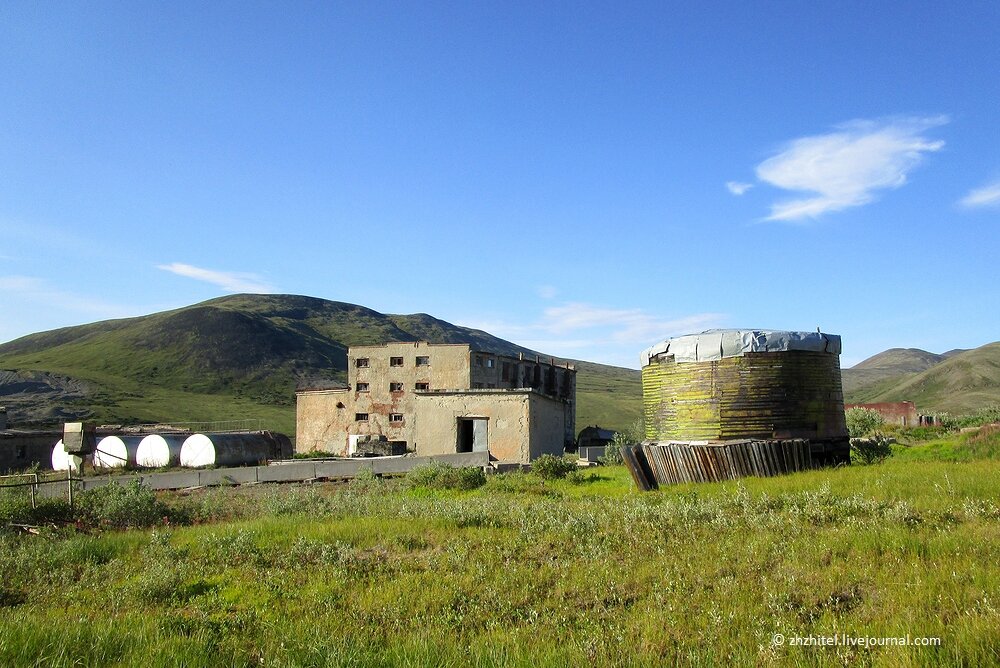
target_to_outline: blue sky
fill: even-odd
[[[640,350],[666,337],[716,327],[815,329],[843,335],[845,366],[890,347],[917,347],[938,352],[1000,340],[997,268],[1000,215],[1000,5],[994,2],[820,3],[60,3],[17,2],[0,10],[0,342],[40,330],[179,307],[236,291],[303,294],[361,304],[388,313],[425,312],[456,323],[475,326],[548,353],[636,367]]]

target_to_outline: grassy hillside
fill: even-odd
[[[963,413],[993,404],[1000,404],[1000,341],[979,348],[956,354],[920,373],[912,375],[872,393],[868,401],[914,401],[920,410]]]
[[[271,429],[294,434],[294,392],[297,384],[346,379],[346,354],[349,346],[399,341],[427,340],[439,343],[467,343],[481,349],[508,354],[537,353],[479,330],[457,326],[425,314],[388,315],[357,305],[293,295],[234,295],[143,317],[101,322],[31,335],[0,346],[0,369],[45,372],[79,381],[90,390],[83,396],[61,394],[8,401],[13,420],[53,413],[43,404],[62,401],[69,413],[104,423],[222,420],[257,418]],[[613,428],[626,427],[639,412],[638,372],[583,362],[578,373],[579,425],[596,423]]]
[[[842,375],[845,395],[851,396],[851,402],[860,401],[853,397],[871,394],[871,387],[876,385],[883,388],[899,382],[907,377],[921,372],[943,361],[945,356],[918,349],[893,348],[882,352],[865,360],[851,368],[843,370]]]

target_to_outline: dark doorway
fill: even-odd
[[[458,435],[457,452],[483,452],[488,450],[488,418],[458,418]]]

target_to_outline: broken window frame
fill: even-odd
[[[389,367],[400,367],[404,366],[404,358],[401,356],[390,356]]]
[[[363,358],[355,358],[355,364],[356,368],[369,368],[369,358],[365,357]]]
[[[422,390],[425,391],[430,389],[430,384],[427,382],[417,382],[414,389],[420,391]]]
[[[419,367],[426,366],[430,366],[430,356],[416,356],[415,361],[415,366]]]
[[[356,385],[356,392],[369,392],[370,388],[369,383],[365,382],[357,382]]]
[[[404,391],[403,382],[389,382],[389,389],[390,393],[402,392]]]
[[[355,413],[355,422],[369,422],[369,413]]]
[[[399,423],[404,422],[404,418],[403,414],[395,413],[389,413],[389,423]]]

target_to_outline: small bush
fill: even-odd
[[[879,463],[892,455],[891,444],[889,439],[881,435],[876,435],[869,438],[851,438],[851,452],[852,462],[858,464],[867,465]]]
[[[845,414],[849,434],[851,438],[860,438],[875,432],[883,425],[884,421],[883,417],[875,410],[866,408],[856,407],[847,410]]]
[[[576,462],[566,457],[559,457],[549,454],[544,454],[532,462],[531,470],[545,480],[549,480],[565,478],[571,472],[577,470]]]
[[[136,479],[124,487],[115,483],[81,493],[79,499],[79,514],[81,519],[92,524],[118,529],[147,527],[169,521],[171,513],[170,508],[158,500],[153,492],[140,484]]]
[[[407,474],[406,481],[410,487],[420,487],[432,489],[446,489],[469,490],[478,488],[486,484],[486,476],[482,468],[472,467],[465,467],[457,468],[438,463],[432,463],[427,465],[416,467]]]

